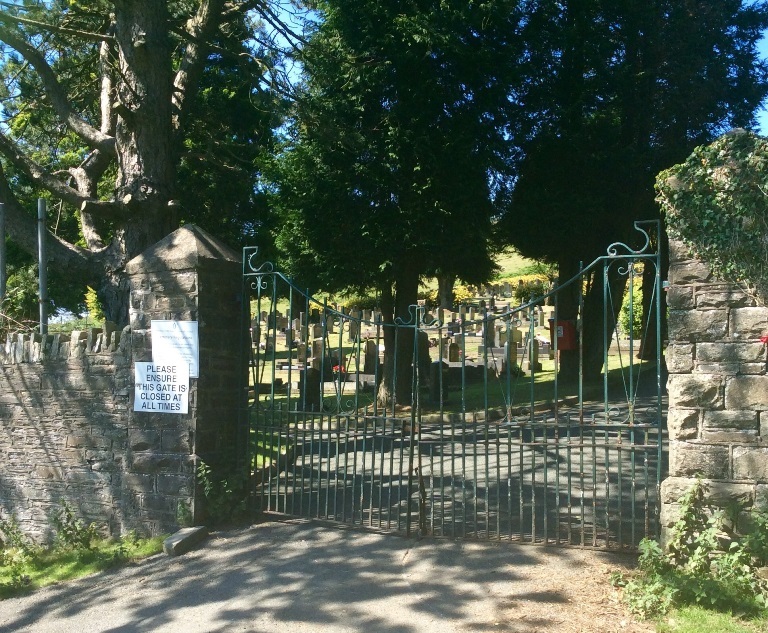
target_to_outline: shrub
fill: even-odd
[[[638,572],[632,577],[615,576],[615,582],[624,587],[624,599],[635,614],[645,618],[660,616],[671,608],[694,604],[713,609],[744,615],[755,615],[766,612],[768,605],[768,583],[758,575],[758,569],[768,564],[768,537],[765,532],[768,519],[763,513],[754,512],[755,527],[747,534],[738,534],[733,527],[734,522],[725,511],[712,511],[705,503],[707,486],[699,480],[680,500],[680,518],[673,527],[669,543],[664,551],[655,541],[646,539],[641,542]]]
[[[622,332],[627,336],[631,333],[633,339],[638,339],[642,337],[643,333],[642,279],[638,277],[633,282],[632,300],[630,304],[630,298],[629,291],[625,292],[621,308],[619,313],[618,322]],[[630,315],[630,305],[632,310]]]
[[[524,281],[514,288],[514,297],[517,302],[521,304],[525,304],[534,299],[542,296],[548,292],[548,285],[546,281],[542,279],[537,278]]]

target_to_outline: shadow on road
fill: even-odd
[[[174,559],[159,555],[131,567],[43,590],[29,596],[0,602],[0,630],[46,632],[73,631],[137,633],[150,631],[209,632],[249,631],[253,633],[347,631],[414,633],[457,631],[537,631],[554,629],[563,616],[552,609],[571,600],[565,591],[554,589],[548,581],[592,563],[625,566],[632,558],[586,550],[513,546],[486,542],[438,540],[408,540],[400,537],[298,521],[294,522],[266,522],[241,530],[217,533],[199,550]],[[534,609],[520,611],[521,605],[533,603]]]

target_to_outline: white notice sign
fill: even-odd
[[[171,364],[181,361],[186,361],[189,366],[189,378],[199,378],[199,354],[198,321],[152,320],[151,324],[152,356],[154,362],[160,364]]]
[[[173,364],[161,364],[153,362],[135,362],[135,388],[134,411],[153,413],[164,413],[187,414],[189,397],[189,365],[185,362]]]

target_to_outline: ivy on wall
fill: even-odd
[[[709,264],[714,274],[721,279],[738,283],[762,304],[768,302],[768,139],[738,128],[726,134],[710,144],[696,148],[686,161],[660,173],[656,181],[657,198],[665,215],[669,237],[681,240],[695,256]]]

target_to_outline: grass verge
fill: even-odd
[[[89,575],[101,571],[121,566],[161,552],[165,535],[144,539],[130,534],[118,540],[95,541],[88,549],[57,548],[28,550],[25,552],[3,549],[3,563],[0,567],[0,600],[25,594],[45,586]]]
[[[740,619],[729,613],[725,613],[708,610],[694,605],[673,610],[661,621],[657,623],[657,632],[662,633],[754,633],[768,631],[768,616],[748,620]]]

